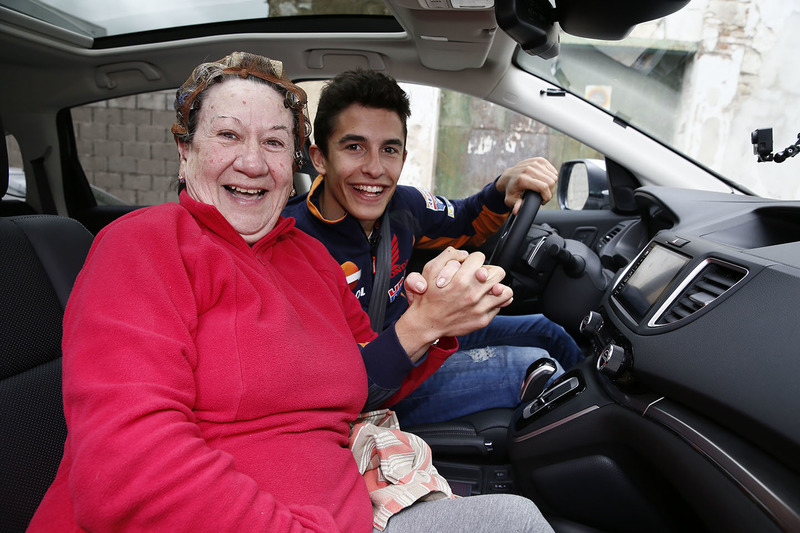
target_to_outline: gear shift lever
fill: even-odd
[[[523,404],[539,397],[544,390],[545,386],[557,370],[556,364],[551,358],[543,357],[532,363],[528,368],[520,390],[520,399]]]

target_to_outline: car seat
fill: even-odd
[[[91,233],[75,220],[58,215],[0,216],[0,248],[3,258],[0,270],[0,408],[0,531],[11,533],[24,531],[55,475],[62,456],[66,433],[61,388],[61,343],[63,314],[71,288],[83,264],[93,239]],[[8,187],[8,155],[3,142],[0,151],[0,198]]]
[[[448,421],[405,427],[401,428],[420,437],[431,447],[434,466],[448,481],[453,491],[460,496],[494,493],[516,493],[517,489],[508,454],[509,442],[509,428],[512,421],[514,410],[510,408],[498,408],[478,412]]]

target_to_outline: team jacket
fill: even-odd
[[[503,196],[491,182],[475,195],[459,200],[450,200],[433,194],[426,189],[408,186],[398,186],[388,205],[392,233],[391,252],[392,262],[384,329],[394,323],[408,307],[403,285],[407,266],[414,248],[443,249],[449,245],[456,247],[480,245],[502,225],[509,213]],[[318,176],[308,193],[292,199],[284,210],[284,216],[294,217],[298,228],[321,240],[345,271],[350,288],[366,311],[372,296],[373,264],[376,248],[370,242],[357,219],[347,214],[339,220],[326,220],[318,209],[320,192],[324,186],[324,176]]]

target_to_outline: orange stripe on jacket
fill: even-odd
[[[509,213],[501,214],[494,212],[483,206],[480,215],[473,221],[472,226],[475,230],[475,235],[469,236],[462,236],[457,238],[443,237],[432,239],[423,236],[415,245],[415,248],[426,249],[443,249],[449,246],[459,248],[465,245],[478,246],[484,243],[488,237],[494,234],[502,225],[508,217]]]

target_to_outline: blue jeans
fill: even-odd
[[[491,408],[514,407],[519,404],[520,388],[528,366],[541,357],[552,357],[559,368],[553,379],[583,359],[582,351],[563,328],[541,315],[510,316],[498,315],[487,327],[459,338],[459,351],[450,356],[440,368],[405,399],[393,407],[402,426],[407,426],[444,421]]]
[[[540,314],[532,315],[497,315],[487,327],[458,338],[459,342],[459,350],[467,350],[490,345],[494,346],[498,345],[541,348],[547,351],[550,357],[559,362],[564,369],[568,370],[584,359],[583,353],[574,340],[562,327]]]

